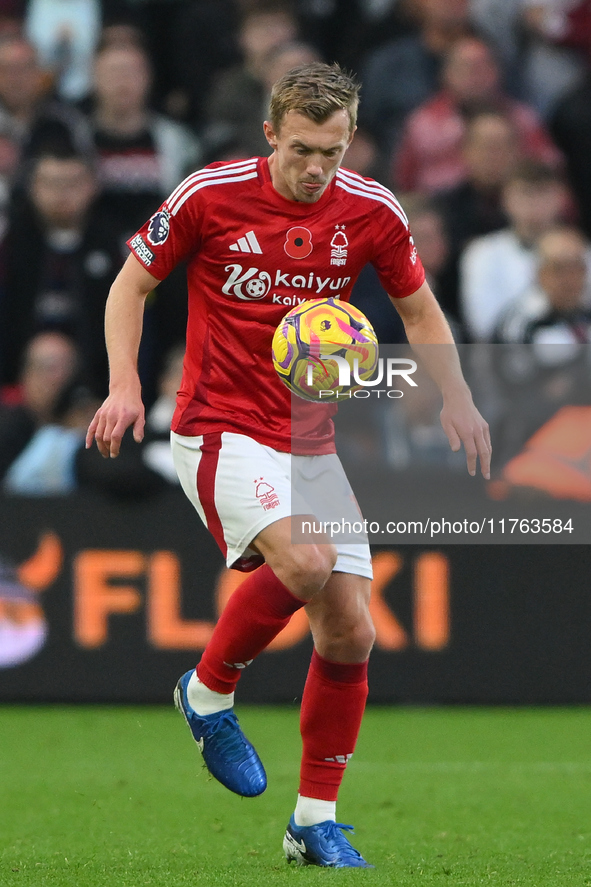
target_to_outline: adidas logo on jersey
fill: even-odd
[[[245,253],[251,253],[262,254],[262,250],[260,246],[253,230],[251,230],[241,237],[240,237],[236,243],[232,243],[229,248],[230,250]]]

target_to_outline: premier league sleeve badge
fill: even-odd
[[[161,209],[150,218],[147,235],[149,241],[154,247],[162,244],[167,240],[170,229],[170,217],[169,212],[165,209]]]

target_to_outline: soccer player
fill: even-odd
[[[319,429],[299,429],[293,444],[289,393],[271,369],[271,339],[278,322],[298,300],[334,296],[346,301],[361,267],[372,262],[402,318],[411,344],[454,343],[447,323],[425,280],[403,210],[387,188],[339,167],[355,130],[359,86],[336,65],[316,63],[291,70],[274,85],[265,130],[272,156],[211,165],[187,177],[129,243],[132,253],[112,286],[106,309],[106,335],[111,374],[110,394],[88,428],[87,447],[95,440],[102,455],[117,457],[124,431],[132,425],[136,441],[143,436],[144,412],[136,366],[145,297],[181,259],[188,259],[189,315],[184,373],[172,426],[172,451],[183,488],[222,550],[228,566],[247,571],[259,566],[232,595],[196,668],[180,678],[174,696],[211,773],[228,788],[243,796],[257,796],[267,787],[264,767],[233,714],[234,691],[241,673],[286,625],[296,610],[306,606],[315,646],[302,698],[301,723],[303,750],[299,795],[282,844],[288,861],[331,867],[368,867],[336,821],[337,792],[357,738],[367,697],[367,663],[375,635],[368,608],[372,573],[368,543],[292,543],[292,521],[301,520],[305,507],[305,478],[323,466],[342,484],[347,484],[334,450],[332,422]],[[454,451],[464,444],[469,472],[475,474],[477,459],[488,478],[491,448],[488,427],[474,406],[453,348],[430,349],[429,366],[443,393],[442,423]],[[304,504],[291,508],[292,471],[304,479],[298,487]]]

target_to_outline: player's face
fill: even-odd
[[[264,123],[266,137],[274,152],[269,161],[273,185],[280,194],[288,199],[310,203],[318,201],[340,166],[345,152],[353,137],[348,112],[344,109],[336,112],[324,123],[318,124],[297,111],[289,111],[281,123],[280,131],[276,133],[269,122]]]

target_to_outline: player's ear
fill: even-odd
[[[263,125],[264,131],[265,136],[270,146],[275,150],[277,143],[277,137],[272,125],[269,121],[264,121]]]
[[[357,126],[354,126],[354,127],[350,133],[347,145],[347,149],[349,147],[353,139],[355,133],[357,129]]]

